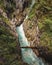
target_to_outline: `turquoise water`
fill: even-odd
[[[22,60],[30,65],[45,65],[43,61],[41,60],[43,59],[38,58],[35,53],[34,53],[32,49],[28,48],[21,48]],[[18,27],[16,29],[19,39],[19,42],[21,47],[30,46],[30,44],[27,39],[24,32],[23,28],[23,24]]]

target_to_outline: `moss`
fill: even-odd
[[[0,15],[1,20],[6,23],[6,24],[10,26],[11,24],[8,18],[3,17],[5,16]]]
[[[49,52],[52,52],[52,20],[48,19],[45,19],[44,22],[39,22],[38,26],[39,25],[40,32],[41,30],[40,40],[40,44],[43,46],[47,46],[49,48]],[[43,23],[44,23],[44,24],[43,25]]]

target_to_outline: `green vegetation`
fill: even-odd
[[[50,52],[52,52],[52,1],[50,0],[37,0],[35,4],[32,9],[32,10],[29,15],[29,19],[32,19],[30,20],[35,19],[35,23],[37,18],[38,23],[37,21],[37,23],[39,28],[40,34],[39,33],[40,39],[40,43],[43,47],[44,46],[48,47]]]
[[[39,29],[40,33],[39,31],[40,41],[40,45],[43,46],[48,47],[49,48],[49,52],[51,52],[52,54],[52,0],[36,0],[36,1],[33,7],[32,8],[32,9],[29,14],[29,18],[31,21],[35,20],[34,21],[36,24],[37,22]],[[0,54],[1,60],[0,64],[3,65],[24,65],[22,61],[23,60],[20,60],[21,58],[22,57],[18,55],[20,54],[21,56],[21,54],[22,53],[18,52],[18,47],[17,47],[19,42],[17,43],[16,39],[10,32],[10,30],[6,29],[9,27],[5,26],[4,26],[0,24]],[[8,16],[8,18],[5,18],[1,13],[0,16],[0,20],[1,18],[2,22],[5,22],[2,24],[6,23],[6,26],[7,24],[10,28],[11,24],[9,21],[10,18],[12,18],[13,14],[16,10],[16,2],[15,4],[14,0],[0,0],[0,9],[2,9],[4,13],[5,12]],[[28,24],[30,25],[29,28],[31,29],[33,28],[31,27],[35,24],[33,22],[33,25],[32,25],[32,22],[31,23]],[[17,57],[17,59],[16,60],[12,62],[12,60],[13,60]],[[28,0],[28,2],[30,1],[32,0]],[[18,59],[18,56],[20,58],[20,59]],[[29,32],[28,36],[30,34]]]
[[[21,59],[21,54],[19,49],[18,42],[17,42],[15,37],[9,32],[11,31],[7,29],[6,26],[4,26],[0,25],[0,65],[24,65],[22,64],[28,65],[24,63]]]
[[[8,18],[6,18],[0,14],[0,19],[9,26],[11,25],[11,24]]]
[[[0,57],[4,58],[4,60],[1,59],[4,65],[7,65],[7,62],[9,65],[10,61],[12,61],[15,58],[15,56],[17,56],[17,52],[16,52],[16,44],[15,43],[16,43],[15,38],[11,35],[5,26],[2,26],[0,25]],[[14,51],[15,53],[13,53]],[[4,63],[5,60],[5,63]],[[13,54],[12,53],[13,53]],[[1,62],[0,62],[1,63]]]

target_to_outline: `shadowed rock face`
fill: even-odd
[[[6,11],[7,9],[7,13],[10,13],[18,11],[16,12],[20,14],[21,11],[22,13],[25,9],[26,8],[29,6],[29,2],[32,0],[5,0],[4,4],[5,6]]]
[[[0,0],[0,4],[1,2],[0,7],[0,12],[2,16],[1,18],[0,16],[1,20],[3,18],[8,20],[8,18],[10,23],[9,26],[11,28],[13,29],[11,30],[15,30],[15,25],[19,25],[18,26],[24,21],[24,19],[26,16],[28,12],[27,13],[27,9],[29,5],[29,3],[30,5],[32,0]],[[7,21],[6,24],[7,25],[8,25]]]
[[[2,5],[3,2],[3,8],[1,4],[1,7],[3,10],[4,8],[4,11],[7,15],[8,18],[12,20],[13,18],[14,20],[12,21],[19,21],[15,24],[19,24],[22,23],[22,22],[27,14],[28,14],[27,8],[28,8],[32,0],[2,0],[0,1]]]

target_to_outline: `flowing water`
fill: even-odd
[[[43,61],[41,60],[43,59],[38,58],[35,53],[34,53],[32,49],[28,48],[21,48],[22,60],[30,65],[45,65]],[[23,47],[30,46],[30,44],[27,39],[24,32],[23,28],[23,24],[22,24],[18,27],[16,27],[16,29],[19,39],[20,47]],[[35,0],[32,0],[32,5],[31,3],[30,10],[31,10],[35,2]],[[28,18],[28,15],[27,15],[24,21]]]
[[[41,60],[43,59],[38,58],[35,53],[34,53],[32,49],[28,48],[21,48],[22,60],[30,65],[45,65],[43,61]],[[19,38],[20,47],[23,47],[30,46],[30,44],[27,39],[24,32],[23,28],[23,24],[20,25],[20,26],[16,28],[17,33]]]

